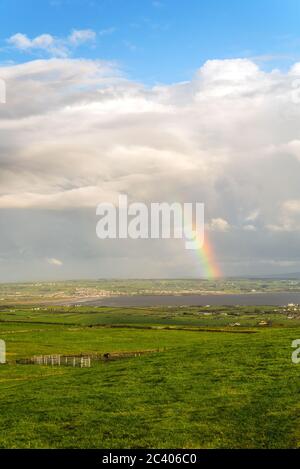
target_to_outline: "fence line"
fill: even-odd
[[[48,366],[68,366],[86,368],[92,367],[91,366],[92,361],[106,361],[117,360],[123,358],[139,357],[146,354],[157,352],[160,350],[156,349],[157,350],[149,350],[126,352],[116,352],[100,354],[95,353],[93,354],[67,355],[56,354],[48,355],[36,355],[30,358],[26,358],[17,360],[17,364],[34,364]]]

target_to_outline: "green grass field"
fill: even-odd
[[[300,324],[297,313],[292,317],[282,309],[249,307],[187,308],[142,308],[62,307],[3,306],[0,315],[0,339],[6,340],[8,364],[0,366],[0,448],[296,448],[300,447],[300,367],[291,363],[291,341],[300,338]],[[80,368],[16,364],[16,360],[39,354],[69,354],[137,351],[158,350],[151,354],[105,362],[92,362],[91,368]],[[258,325],[263,319],[269,326]]]

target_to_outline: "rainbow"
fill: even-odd
[[[200,257],[205,275],[207,278],[212,279],[217,278],[222,276],[221,270],[215,260],[215,258],[212,246],[206,234],[205,238],[204,243],[201,248],[200,246],[197,250],[197,253]]]
[[[197,254],[200,259],[202,266],[203,272],[206,278],[211,279],[222,277],[222,273],[217,263],[216,263],[214,254],[212,246],[208,238],[207,233],[205,233],[204,242],[200,241],[199,237],[196,236],[195,240],[196,246],[196,250]]]

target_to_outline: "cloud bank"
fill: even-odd
[[[0,209],[4,212],[26,211],[31,218],[40,210],[59,213],[70,220],[65,233],[66,238],[78,228],[74,211],[91,215],[100,201],[117,202],[118,193],[126,193],[132,201],[153,202],[158,201],[205,202],[207,228],[214,240],[219,260],[225,273],[253,273],[273,270],[274,262],[279,266],[293,265],[300,270],[298,234],[300,227],[300,191],[299,187],[300,143],[299,125],[300,105],[297,96],[297,81],[300,74],[300,64],[295,64],[286,74],[277,70],[267,73],[248,59],[207,61],[189,82],[149,87],[126,78],[114,64],[107,62],[56,58],[0,68],[0,76],[7,83],[7,104],[0,107]],[[182,248],[159,246],[166,255],[162,275],[195,273],[197,269]],[[56,47],[55,40],[46,35],[30,40],[26,36],[18,35],[10,40],[17,48]],[[94,241],[94,232],[80,240],[97,259],[106,251]],[[68,38],[69,43],[78,44],[83,41],[93,39],[93,33],[75,30]],[[119,253],[119,259],[130,258],[130,249],[126,246]],[[56,259],[56,249],[53,245],[48,259]],[[144,259],[154,258],[150,248],[143,255]],[[165,262],[171,251],[172,263]],[[60,271],[68,264],[65,258]],[[137,263],[134,273],[139,274]],[[95,275],[96,265],[90,272]],[[74,255],[72,250],[65,255]]]

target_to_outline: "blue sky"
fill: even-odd
[[[130,78],[151,84],[156,82],[169,83],[190,79],[195,71],[208,59],[222,58],[250,57],[260,62],[260,66],[266,69],[277,67],[285,69],[299,58],[299,22],[300,4],[299,0],[254,0],[250,1],[232,0],[185,0],[0,0],[1,35],[1,62],[12,60],[16,62],[24,62],[33,58],[48,56],[40,50],[21,52],[7,46],[6,40],[17,33],[26,34],[29,39],[47,33],[59,39],[66,38],[72,30],[93,30],[96,34],[95,39],[71,50],[71,57],[97,58],[117,61]]]

